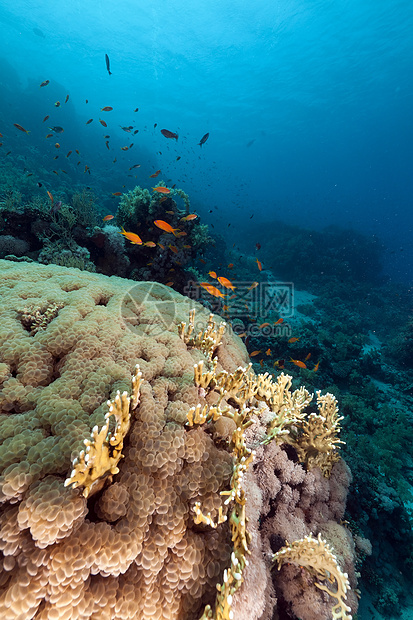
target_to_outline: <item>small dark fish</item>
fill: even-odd
[[[176,161],[179,161],[181,158],[181,156],[177,156]]]
[[[109,58],[107,54],[105,54],[106,68],[108,72],[109,75],[113,75],[112,74],[110,70],[110,62]]]
[[[132,143],[129,145],[129,149],[131,149],[133,147],[134,143]]]
[[[21,124],[14,123],[14,126],[21,131],[26,133],[27,135],[29,132],[29,130],[27,130],[20,125]]]
[[[90,124],[93,120],[92,118],[90,119],[86,122],[86,124]]]
[[[88,102],[87,98],[85,101],[86,105]]]
[[[61,133],[65,130],[63,128],[59,126],[54,126],[56,127],[48,127],[48,129],[55,132],[56,133]]]
[[[138,129],[133,132],[135,136],[139,131],[139,129]]]
[[[136,164],[132,166],[128,169],[131,170],[137,168],[138,168],[142,165],[140,164]]]
[[[60,101],[56,101],[54,105],[56,106],[54,107],[60,107],[61,104]]]
[[[170,131],[166,129],[162,129],[161,132],[163,136],[170,139],[174,139],[178,140],[178,134]]]
[[[113,109],[114,108],[110,106],[106,106],[102,108],[101,107],[101,111],[112,111]]]
[[[40,84],[40,88],[43,87],[47,86],[50,82],[50,80],[46,80],[44,81]]]
[[[133,111],[136,112],[140,111],[139,110],[139,108],[137,108]]]
[[[109,143],[108,139],[105,143],[108,150],[110,150]]]
[[[202,147],[203,143],[204,145],[205,143],[208,139],[210,134],[208,133],[207,133],[201,138],[200,143],[197,143]]]
[[[38,182],[37,185],[39,188],[42,187],[42,183],[40,182]]]
[[[7,156],[10,154],[11,154],[12,151],[10,150],[4,155]]]
[[[49,115],[48,115],[44,117],[43,121],[44,123],[47,119],[48,121]]]
[[[109,139],[110,137],[110,135],[106,135],[105,134],[104,139]]]
[[[247,148],[252,146],[252,145],[255,141],[255,139],[253,139],[247,143],[246,146]]]
[[[123,130],[126,132],[130,132],[131,131],[130,127],[124,127],[120,126],[122,129]]]
[[[34,34],[42,38],[46,38],[44,33],[39,29],[38,28],[34,28],[32,29]]]
[[[72,151],[71,150],[67,153],[66,158],[67,158],[71,155]]]
[[[261,249],[261,245],[260,243],[256,243],[256,247],[255,245],[257,251]]]
[[[157,123],[155,123],[154,126],[155,129],[157,127]]]
[[[65,100],[64,104],[65,103],[67,103],[69,99],[69,94],[67,94]]]

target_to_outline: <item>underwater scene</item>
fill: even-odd
[[[0,4],[0,556],[0,619],[14,620],[413,620],[413,5],[410,0],[255,0],[67,2],[4,0]]]

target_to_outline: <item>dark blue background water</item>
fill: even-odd
[[[162,168],[162,177],[189,192],[193,206],[233,241],[247,241],[250,214],[266,228],[274,219],[318,229],[333,223],[378,235],[387,244],[386,270],[397,280],[413,281],[412,218],[413,174],[413,7],[411,0],[350,0],[341,2],[300,0],[243,2],[231,0],[141,2],[129,0],[56,3],[48,0],[38,3],[8,0],[0,5],[0,131],[3,135],[2,158],[7,143],[31,165],[37,158],[44,169],[57,167],[53,145],[44,138],[49,124],[66,128],[59,138],[62,153],[78,148],[81,152],[81,167],[73,158],[59,164],[68,174],[63,183],[82,183],[104,190],[116,208],[110,193],[139,185],[150,187],[149,173]],[[180,134],[178,142],[164,138],[159,132],[163,127]],[[132,125],[140,131],[132,138],[118,126]],[[28,136],[12,127],[15,121],[31,131]],[[112,76],[105,69],[105,52],[110,56]],[[197,144],[206,131],[211,134],[203,148]],[[122,152],[119,148],[134,141],[133,151]],[[91,167],[91,175],[83,176],[84,163]],[[113,106],[113,112],[99,112],[102,106]],[[39,84],[48,78],[51,84],[39,90]],[[104,135],[110,135],[110,151],[106,148]],[[109,128],[105,129],[97,122],[103,117]],[[138,162],[142,166],[132,172],[127,169]],[[53,105],[58,98],[63,103],[59,109]],[[71,94],[68,104],[63,104],[66,94]],[[51,118],[42,125],[45,114]]]

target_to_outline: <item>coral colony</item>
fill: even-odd
[[[58,266],[0,261],[2,271],[0,317],[1,497],[0,538],[2,561],[0,616],[6,619],[61,618],[189,620],[270,619],[279,599],[303,620],[351,619],[358,606],[355,540],[342,521],[351,473],[339,453],[340,420],[334,396],[317,394],[317,412],[309,412],[311,396],[304,387],[292,390],[291,377],[281,372],[277,378],[253,372],[244,344],[201,305],[164,286],[115,278]]]

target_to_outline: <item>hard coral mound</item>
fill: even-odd
[[[75,618],[91,620],[155,619],[160,620],[196,620],[206,605],[214,606],[217,585],[231,562],[231,533],[226,522],[214,528],[193,519],[196,502],[216,522],[222,502],[220,492],[229,489],[233,466],[223,428],[216,427],[213,435],[207,424],[194,428],[185,427],[188,411],[203,399],[205,390],[194,384],[194,365],[208,360],[202,351],[179,338],[178,323],[187,320],[189,308],[197,307],[196,330],[206,328],[208,316],[202,307],[158,283],[129,281],[51,265],[20,264],[0,260],[0,551],[0,617],[6,620]],[[307,472],[297,463],[291,446],[284,448],[273,443],[257,446],[256,463],[246,476],[245,489],[251,554],[242,585],[233,600],[236,619],[271,618],[277,605],[276,595],[292,604],[288,592],[294,592],[294,599],[307,601],[307,620],[316,609],[318,618],[327,618],[331,606],[312,584],[294,575],[294,589],[282,586],[282,576],[271,572],[271,554],[285,544],[285,540],[320,533],[334,546],[329,533],[343,515],[349,476],[342,461],[333,465],[331,479],[324,478],[318,469]],[[103,488],[87,499],[81,489],[63,486],[93,429],[104,427],[108,399],[114,400],[118,391],[132,393],[132,374],[137,363],[142,373],[139,404],[133,412],[118,466]],[[234,373],[248,358],[240,339],[223,333],[222,342],[213,353],[217,372]],[[353,588],[355,584],[350,543],[344,564]],[[266,433],[263,425],[250,436],[251,445]]]

